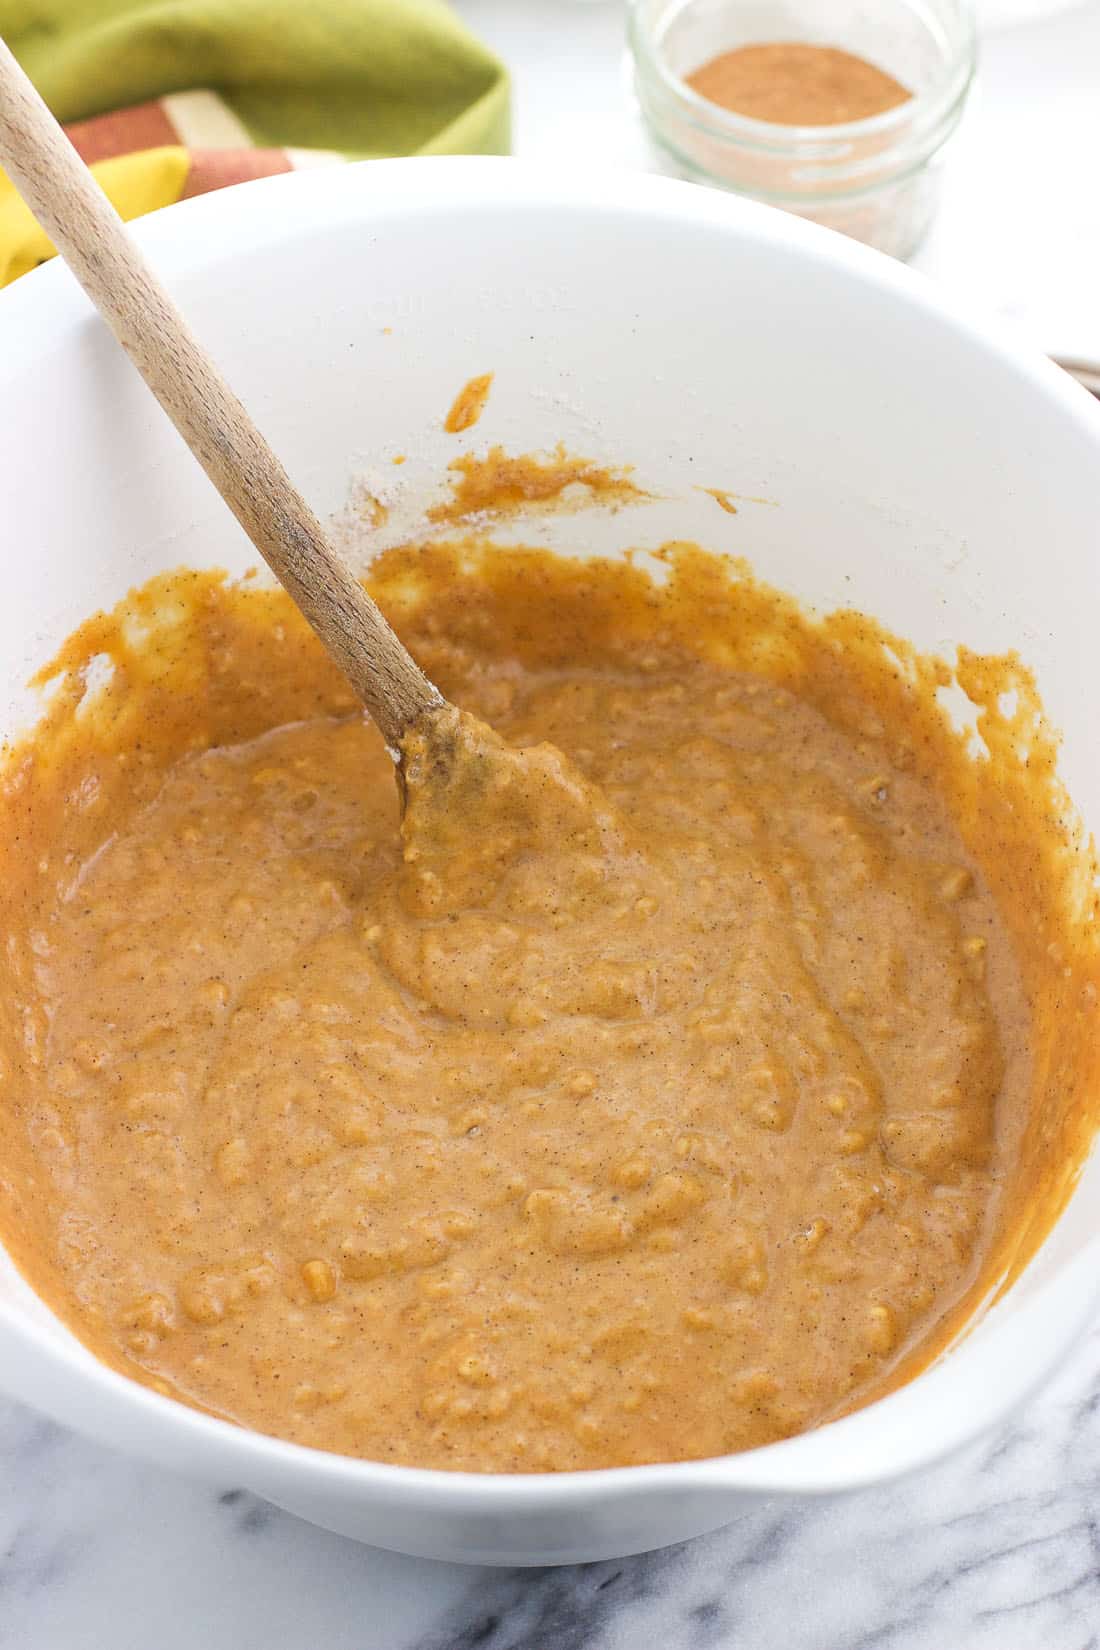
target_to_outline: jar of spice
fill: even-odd
[[[933,218],[946,144],[959,123],[973,78],[977,51],[971,0],[631,0],[629,29],[638,102],[661,170],[756,197],[832,227],[903,259],[915,250]]]

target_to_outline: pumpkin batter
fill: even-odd
[[[383,1461],[490,1471],[560,1470],[714,1455],[772,1441],[842,1413],[918,1369],[1064,1198],[1095,1077],[1095,968],[1056,910],[1072,851],[1065,827],[1041,844],[1017,794],[1002,818],[934,702],[935,671],[853,614],[816,624],[776,593],[690,547],[671,547],[663,587],[635,567],[465,545],[390,552],[372,586],[443,692],[497,729],[456,719],[454,783],[438,792],[422,741],[409,742],[407,811],[400,827],[391,761],[282,593],[193,572],[163,577],[81,629],[48,674],[63,673],[40,729],[8,757],[2,806],[7,972],[1,997],[3,1238],[35,1285],[100,1356],[188,1403],[299,1442]],[[970,680],[996,758],[996,699],[1012,661],[975,661]],[[1054,782],[1035,728],[1033,786]]]

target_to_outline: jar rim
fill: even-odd
[[[630,0],[627,22],[627,40],[637,70],[652,70],[665,91],[677,100],[697,128],[722,135],[750,151],[781,156],[793,147],[817,143],[839,143],[869,136],[888,137],[896,130],[912,138],[915,118],[920,129],[934,129],[948,119],[967,97],[977,69],[977,32],[974,0],[959,0],[959,19],[963,29],[956,53],[944,61],[948,72],[929,91],[913,94],[903,102],[877,115],[830,125],[798,125],[765,121],[727,109],[694,90],[683,76],[671,69],[659,48],[655,33],[640,21],[645,0]]]

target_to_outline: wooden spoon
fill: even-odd
[[[372,600],[332,547],[321,524],[186,323],[119,218],[5,43],[0,39],[0,162],[264,559],[297,604],[374,719],[400,768],[403,739],[414,726],[430,720],[448,704],[415,663]]]

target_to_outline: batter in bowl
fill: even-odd
[[[1048,1140],[1081,1129],[1094,1058],[1094,961],[1056,921],[1064,838],[1011,837],[934,702],[935,670],[904,661],[854,614],[829,629],[701,551],[672,547],[663,587],[631,566],[469,546],[392,552],[377,571],[376,592],[445,694],[492,725],[456,724],[459,781],[441,802],[414,743],[401,822],[389,757],[281,593],[188,571],[156,581],[75,635],[54,668],[63,675],[43,725],[8,758],[4,808],[3,1238],[36,1287],[99,1356],[180,1399],[263,1432],[379,1461],[496,1472],[573,1469],[724,1454],[793,1434],[864,1402],[925,1363],[1018,1249],[1043,1198],[1057,1198]]]

